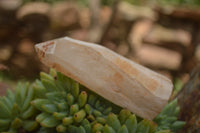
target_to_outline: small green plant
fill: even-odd
[[[88,90],[84,86],[80,85],[75,81],[67,77],[62,74],[51,69],[49,74],[41,72],[40,76],[40,80],[36,80],[32,85],[27,84],[23,85],[19,84],[14,92],[8,90],[7,95],[0,98],[0,132],[7,133],[16,133],[20,131],[29,132],[33,131],[40,133],[113,133],[168,133],[176,131],[186,124],[181,121],[177,121],[177,116],[179,112],[179,107],[177,107],[177,101],[175,100],[168,104],[158,116],[152,121],[139,118],[126,109],[122,109]]]
[[[164,108],[160,114],[153,120],[158,124],[157,131],[161,130],[165,130],[170,129],[172,133],[173,132],[174,132],[178,130],[184,126],[185,124],[185,122],[181,121],[177,121],[177,118],[180,111],[180,107],[177,106],[177,101],[175,98],[175,100],[171,102],[165,107]]]
[[[36,122],[34,118],[35,118],[38,112],[38,110],[33,106],[31,106],[30,102],[35,98],[34,95],[34,89],[27,83],[23,85],[19,83],[14,92],[14,94],[11,90],[7,90],[7,95],[0,98],[0,132],[16,132],[22,128],[27,131],[31,131],[37,128],[38,127],[38,123]]]

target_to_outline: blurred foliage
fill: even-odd
[[[182,88],[184,84],[182,80],[178,78],[175,78],[173,82],[174,86],[174,91],[173,89],[172,97],[176,96],[178,93]]]

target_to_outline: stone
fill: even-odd
[[[36,45],[36,50],[41,61],[42,62],[49,67],[53,68],[62,73],[77,81],[96,93],[100,95],[106,99],[124,108],[128,109],[141,117],[152,120],[156,115],[160,112],[167,102],[171,94],[173,86],[169,79],[153,71],[123,57],[108,49],[99,45],[95,44],[72,39],[67,37],[57,39],[50,41],[42,43]]]

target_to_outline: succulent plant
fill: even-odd
[[[69,132],[75,130],[79,130],[75,127],[77,127],[81,130],[85,130],[85,127],[89,127],[86,130],[94,130],[92,131],[99,130],[92,127],[99,128],[105,124],[106,120],[106,116],[112,111],[112,107],[115,108],[115,114],[119,110],[116,106],[106,101],[102,98],[90,92],[89,93],[84,90],[84,87],[79,87],[79,84],[73,80],[65,76],[60,73],[57,73],[53,70],[51,70],[50,75],[42,72],[41,74],[41,81],[36,81],[34,88],[39,92],[46,92],[44,93],[39,93],[43,95],[33,101],[32,100],[32,105],[36,108],[42,112],[36,117],[36,121],[39,122],[42,127],[51,128],[55,127],[58,132],[63,132],[67,131]]]
[[[52,69],[51,69],[49,74],[41,72],[40,76],[40,80],[36,80],[34,84],[30,86],[30,85],[20,86],[15,90],[14,94],[8,90],[7,96],[1,98],[0,103],[0,131],[6,132],[9,131],[17,131],[20,129],[27,131],[31,131],[37,128],[39,123],[40,125],[36,132],[41,133],[53,133],[57,132],[64,133],[170,133],[170,131],[176,131],[184,125],[185,122],[177,121],[177,116],[179,111],[179,107],[177,107],[177,100],[174,101],[168,104],[160,114],[152,121],[147,120],[137,117],[129,111],[125,109],[122,109],[108,101],[88,90],[84,86],[80,85],[75,81]],[[33,108],[33,112],[30,112],[27,117],[26,113]],[[12,114],[13,110],[18,113]],[[7,104],[7,101],[12,104]],[[5,126],[1,126],[2,123]]]
[[[173,132],[174,132],[182,128],[185,124],[185,122],[181,121],[177,121],[177,118],[180,111],[180,107],[178,106],[177,105],[177,99],[175,99],[166,106],[164,108],[161,113],[157,116],[156,117],[154,120],[158,125],[157,131],[158,130],[163,130],[170,129],[172,133]]]
[[[34,89],[27,83],[23,85],[20,82],[13,93],[11,90],[7,90],[7,95],[0,98],[0,132],[6,131],[8,133],[13,133],[17,132],[21,129],[28,131],[31,131],[37,128],[38,126],[38,124],[34,119],[37,113],[37,111],[34,107],[30,105],[30,103],[34,98]]]

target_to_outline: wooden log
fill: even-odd
[[[145,6],[134,6],[134,5],[127,2],[121,1],[118,6],[119,14],[119,16],[126,20],[131,21],[132,21],[142,18],[146,18],[151,20],[155,20],[156,19],[156,15],[154,11],[149,7]]]
[[[41,61],[48,66],[54,68],[77,81],[90,89],[108,100],[124,108],[126,108],[140,116],[149,119],[153,119],[162,109],[167,102],[171,94],[172,88],[172,84],[170,80],[163,76],[146,68],[127,59],[117,54],[106,48],[99,45],[84,42],[76,40],[66,37],[42,43],[36,45],[36,50],[38,54]]]
[[[147,66],[156,68],[161,69],[174,70],[178,70],[181,64],[182,58],[181,54],[176,51],[152,45],[144,44],[136,53],[137,58],[138,58],[141,63]]]
[[[190,76],[190,78],[188,82],[187,82],[179,93],[177,97],[181,108],[180,113],[179,119],[185,121],[186,121],[186,125],[184,127],[179,133],[199,133],[200,131],[200,63],[193,71]]]
[[[191,9],[193,8],[188,9],[190,8],[170,7],[171,8],[167,7],[166,8],[160,7],[156,7],[154,10],[160,14],[158,15],[163,15],[172,17],[181,19],[185,19],[194,21],[199,22],[200,20],[200,12],[199,8],[194,9],[196,8]]]
[[[36,14],[47,15],[49,11],[51,6],[49,6],[51,5],[44,2],[31,2],[29,3],[24,5],[18,10],[16,15],[18,19],[20,19],[28,15],[32,14]]]
[[[153,26],[151,31],[144,37],[144,42],[147,43],[161,45],[171,45],[170,48],[172,49],[176,49],[176,47],[180,47],[179,49],[183,47],[185,48],[189,46],[191,42],[192,37],[190,33],[184,30],[181,30],[166,28],[160,25],[157,25]],[[174,45],[176,46],[173,46]]]
[[[0,8],[2,8],[6,10],[16,10],[18,7],[19,9],[19,7],[22,3],[22,1],[20,0],[0,0]]]
[[[52,6],[49,11],[49,16],[51,20],[51,28],[56,31],[70,30],[75,29],[79,29],[80,27],[80,12],[76,4],[73,3],[68,1],[61,1],[63,2],[58,2],[52,5]]]
[[[144,38],[146,35],[151,29],[153,25],[153,21],[149,19],[141,19],[137,21],[133,24],[133,25],[130,32],[128,39],[131,45],[132,46],[130,47],[136,51],[138,51],[143,44],[143,40],[146,38]]]

